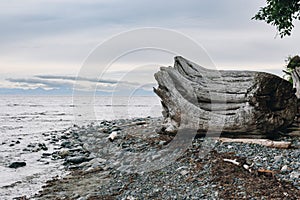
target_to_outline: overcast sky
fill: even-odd
[[[260,7],[264,5],[266,1],[258,0],[245,1],[241,0],[228,0],[224,1],[216,0],[166,0],[162,1],[150,0],[54,0],[11,0],[0,2],[0,67],[1,71],[0,80],[0,88],[34,89],[38,87],[50,90],[62,86],[70,89],[84,61],[92,50],[105,40],[121,32],[144,27],[160,27],[175,30],[193,39],[204,47],[215,64],[220,69],[256,70],[273,72],[280,75],[283,67],[285,58],[289,55],[299,54],[300,34],[300,24],[296,23],[292,36],[281,39],[277,37],[275,28],[264,23],[251,20]],[[103,80],[103,91],[109,91],[111,82],[118,73],[118,66],[114,71],[106,77],[109,81]],[[147,69],[143,68],[135,71],[129,79],[135,82],[134,78],[139,73],[146,74]],[[125,70],[124,66],[135,66],[134,59],[130,58],[131,63],[119,64],[119,71]],[[170,63],[160,63],[171,65],[172,58],[170,54]]]

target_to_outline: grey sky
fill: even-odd
[[[287,56],[299,53],[300,36],[300,24],[297,23],[292,36],[282,39],[278,38],[274,39],[276,33],[275,28],[262,22],[252,21],[251,17],[258,11],[259,7],[264,5],[264,1],[258,0],[245,1],[241,0],[228,0],[224,1],[216,0],[167,0],[161,1],[151,0],[102,0],[98,1],[90,0],[20,0],[0,1],[0,61],[1,74],[0,79],[0,87],[15,87],[15,81],[8,81],[23,78],[30,79],[37,75],[67,75],[76,76],[84,60],[97,45],[113,35],[132,29],[144,27],[158,27],[172,29],[180,32],[192,38],[204,47],[215,63],[217,67],[223,69],[260,70],[273,72],[279,74],[284,64],[284,60]]]

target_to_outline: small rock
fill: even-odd
[[[27,145],[28,148],[32,148],[36,146],[35,145],[31,143]]]
[[[48,149],[44,143],[39,143],[38,145],[42,150],[47,151]]]
[[[188,166],[182,166],[178,168],[177,167],[176,171],[179,171],[183,169],[188,169]]]
[[[70,152],[78,152],[83,151],[83,148],[81,147],[77,147],[75,148],[69,149]]]
[[[42,157],[47,157],[52,155],[52,153],[46,152],[42,154]]]
[[[296,172],[294,171],[290,173],[290,178],[295,179],[299,179],[300,175],[300,172]]]
[[[55,138],[50,139],[52,140],[51,143],[55,143],[59,141],[59,139]]]
[[[108,161],[107,160],[102,158],[95,158],[96,161],[100,163],[104,163]]]
[[[252,165],[253,162],[250,160],[246,158],[245,164],[250,165],[248,166]]]
[[[275,162],[279,162],[282,161],[283,156],[282,158],[282,156],[275,156],[274,159]]]
[[[179,173],[183,176],[184,176],[188,174],[190,172],[186,170],[184,170]]]
[[[63,158],[67,157],[70,153],[68,150],[62,150],[60,151],[59,151],[58,155]]]
[[[31,149],[31,152],[37,152],[41,150],[39,147],[35,147]]]
[[[135,123],[137,124],[135,125],[145,125],[146,123],[146,121],[140,121]]]
[[[118,134],[118,132],[114,132],[116,131],[112,132],[111,133],[108,137],[109,141],[112,142],[117,138]]]
[[[71,142],[69,141],[65,141],[61,143],[61,145],[62,147],[67,148],[71,147]]]
[[[159,141],[159,145],[163,146],[164,145],[166,144],[166,141]]]
[[[89,161],[93,158],[89,158],[84,156],[75,156],[77,157],[72,157],[67,159],[66,161],[70,163],[76,164],[80,164],[80,163]]]
[[[110,132],[115,132],[123,130],[119,127],[113,127]]]
[[[14,162],[9,165],[9,168],[15,168],[16,169],[17,168],[26,166],[26,162],[22,162],[21,160],[21,162],[17,161],[18,162]]]
[[[135,200],[137,199],[131,196],[129,196],[125,199],[128,200]]]
[[[249,170],[249,165],[245,164],[243,165],[244,169]]]
[[[26,196],[21,196],[13,198],[13,200],[28,200],[27,196],[25,195]]]
[[[27,148],[25,148],[21,151],[31,151]]]
[[[281,168],[281,172],[285,172],[288,171],[288,167],[289,166],[285,165]]]
[[[65,135],[63,135],[62,134],[61,139],[67,139],[69,138]]]

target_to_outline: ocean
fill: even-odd
[[[65,173],[60,161],[47,162],[40,160],[42,153],[53,151],[55,147],[45,141],[45,135],[54,134],[73,126],[77,122],[75,117],[83,115],[76,110],[76,104],[74,105],[72,96],[1,96],[0,101],[0,163],[0,193],[1,199],[10,199],[13,197],[25,195],[29,196],[34,194],[40,190],[45,181],[55,176],[60,176]],[[155,96],[139,97],[141,96],[123,97],[116,96],[114,97],[108,97],[96,96],[93,105],[89,105],[95,113],[95,118],[90,119],[86,116],[84,123],[88,124],[96,119],[97,121],[106,120],[150,117],[160,117],[162,109],[159,98]],[[25,150],[29,145],[40,144],[44,142],[49,150],[33,152]],[[25,161],[27,166],[14,169],[8,167],[13,161]]]

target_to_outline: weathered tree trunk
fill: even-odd
[[[293,85],[296,90],[296,95],[299,100],[300,98],[300,67],[296,67],[292,72],[291,74],[293,81]]]
[[[294,68],[290,74],[292,78],[293,82],[293,86],[295,91],[295,94],[297,98],[297,109],[296,116],[294,122],[287,130],[288,135],[291,136],[298,136],[299,138],[300,128],[300,67],[294,66]],[[296,62],[293,63],[295,63],[299,66],[300,65],[299,60],[300,57],[299,56],[295,56],[297,57],[294,57],[294,61],[296,58]],[[290,65],[293,64],[292,61],[288,64]]]
[[[222,130],[223,134],[228,134],[239,137],[243,136],[257,138],[264,137],[288,126],[293,122],[296,112],[297,99],[293,91],[292,84],[285,80],[277,76],[263,72],[243,71],[222,71],[206,69],[181,57],[175,57],[175,62],[174,67],[163,67],[154,75],[159,85],[154,91],[162,99],[164,122],[162,131],[169,134],[174,134],[183,127],[184,122],[186,128],[187,121],[196,122],[191,124],[189,128],[196,129],[200,134],[208,130],[211,132]],[[185,117],[185,122],[182,121]]]

